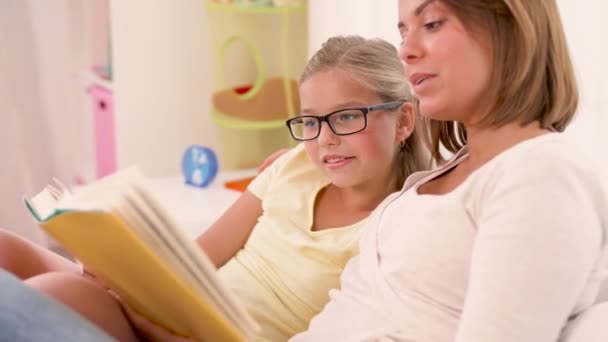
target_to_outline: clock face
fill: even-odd
[[[216,175],[218,170],[218,162],[215,153],[209,148],[197,145],[192,145],[184,153],[182,159],[182,172],[186,184],[198,187],[206,187],[212,182]]]

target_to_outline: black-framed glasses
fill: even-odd
[[[354,134],[365,130],[367,126],[367,116],[371,111],[386,110],[394,110],[399,108],[406,100],[398,100],[367,107],[342,109],[323,116],[300,116],[287,120],[286,123],[293,138],[299,141],[304,141],[316,139],[320,135],[322,122],[326,122],[333,133],[341,136]]]

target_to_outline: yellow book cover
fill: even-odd
[[[77,258],[105,284],[122,297],[124,301],[140,313],[162,326],[181,335],[193,337],[205,341],[243,341],[252,337],[258,327],[244,308],[216,275],[215,267],[195,242],[187,237],[149,191],[144,178],[138,170],[131,167],[71,193],[51,185],[35,196],[24,199],[27,207],[45,231],[55,239],[71,254]]]

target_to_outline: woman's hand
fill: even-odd
[[[125,303],[115,294],[113,294],[120,303],[126,316],[129,320],[139,335],[147,341],[178,342],[200,342],[200,341],[177,335],[155,324],[143,316],[137,313]]]
[[[257,171],[258,174],[265,170],[265,169],[269,166],[277,159],[284,154],[290,150],[288,148],[284,148],[275,152],[266,158],[258,168]]]

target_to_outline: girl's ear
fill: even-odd
[[[415,125],[415,121],[414,108],[412,104],[406,101],[399,109],[399,113],[397,125],[396,143],[398,144],[409,137],[412,133],[414,129]]]

